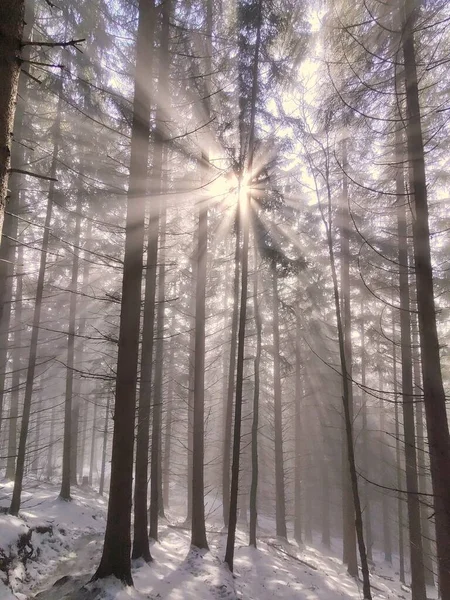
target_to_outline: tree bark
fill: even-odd
[[[283,441],[282,406],[281,372],[280,365],[280,346],[279,317],[278,278],[275,264],[272,267],[272,283],[273,337],[274,395],[274,424],[275,446],[275,474],[276,496],[276,535],[287,539],[285,497],[284,466]]]
[[[108,392],[107,398],[107,402],[105,411],[104,428],[103,433],[102,456],[101,471],[99,489],[99,494],[103,496],[104,490],[105,473],[106,465],[107,448],[108,440],[109,413],[110,407],[110,396]]]
[[[40,260],[32,325],[28,365],[26,377],[24,400],[14,485],[11,503],[9,510],[10,514],[17,515],[20,508],[29,426],[37,357],[39,329],[43,297],[46,263],[49,240],[53,203],[55,195],[55,183],[61,134],[61,108],[62,78],[58,80],[57,92],[59,96],[58,100],[56,118],[53,127],[54,142],[50,175],[54,180],[50,181]]]
[[[253,413],[251,435],[251,475],[250,502],[249,544],[255,548],[257,545],[256,537],[257,521],[257,497],[259,472],[258,457],[258,440],[259,416],[260,377],[262,342],[262,328],[261,313],[259,308],[258,287],[258,248],[257,239],[254,242],[254,263],[253,286],[253,307],[256,337],[256,343],[254,365]]]
[[[231,325],[230,348],[230,355],[228,369],[228,384],[225,409],[224,436],[223,453],[222,478],[223,517],[225,526],[228,527],[230,494],[230,457],[232,426],[233,406],[235,387],[236,354],[239,312],[239,288],[240,266],[240,229],[239,214],[236,218],[235,262],[233,292],[233,308]]]
[[[366,386],[366,360],[367,362],[365,343],[365,326],[363,316],[363,298],[361,298],[361,324],[360,328],[361,350],[361,403],[362,427],[363,463],[366,475],[368,478],[369,468],[369,435],[367,413],[367,403],[365,390]],[[364,504],[364,519],[367,556],[368,561],[372,561],[372,547],[373,543],[372,528],[372,517],[371,504],[369,490],[369,484],[366,480],[363,482]]]
[[[12,136],[21,63],[20,59],[22,36],[23,36],[25,4],[24,0],[2,0],[0,7],[0,234],[2,234],[4,214],[8,193],[8,182],[9,174]]]
[[[402,39],[405,68],[407,119],[407,141],[411,183],[414,198],[413,233],[417,299],[422,365],[423,386],[434,500],[440,593],[442,598],[450,598],[450,441],[442,374],[437,330],[430,243],[429,218],[423,137],[422,131],[414,36],[414,28],[419,8],[414,0],[405,0],[405,19]]]
[[[294,484],[294,538],[299,545],[302,541],[302,445],[302,423],[301,406],[303,397],[302,378],[301,347],[300,341],[301,335],[301,323],[299,313],[296,316],[296,335],[295,358],[295,451],[294,474],[295,481]]]
[[[396,190],[398,195],[397,220],[399,276],[401,340],[403,424],[408,517],[411,573],[411,586],[412,600],[422,600],[426,599],[426,593],[420,512],[420,504],[417,469],[416,440],[414,413],[414,401],[413,378],[410,293],[407,237],[408,233],[405,200],[405,191],[402,154],[400,150],[401,136],[397,133],[397,158],[398,164],[396,176]]]
[[[112,575],[127,584],[132,585],[130,553],[131,549],[130,529],[131,523],[132,485],[135,415],[140,325],[141,288],[143,264],[146,183],[147,179],[150,109],[150,98],[147,83],[149,75],[148,67],[151,63],[153,47],[151,32],[153,27],[152,3],[148,0],[140,0],[134,92],[130,168],[130,179],[127,203],[125,245],[116,383],[110,489],[104,547],[100,564],[93,579],[101,579]]]
[[[73,400],[74,363],[77,301],[79,262],[79,249],[80,241],[81,221],[82,199],[81,190],[79,190],[77,198],[76,209],[72,271],[70,287],[68,342],[65,399],[64,433],[63,444],[62,473],[62,481],[60,495],[62,499],[67,501],[71,500],[70,489],[71,484],[74,477],[76,485],[76,464],[73,465],[73,456],[76,456],[76,450],[71,449],[74,442],[74,423],[72,422]],[[75,466],[74,472],[70,472],[72,466]],[[78,422],[75,427],[78,431]]]
[[[345,138],[342,142],[343,166],[343,185],[342,204],[340,208],[341,222],[340,226],[341,234],[341,293],[344,345],[348,394],[346,401],[348,405],[350,420],[353,421],[352,353],[351,328],[350,279],[349,265],[350,261],[349,241],[350,229],[350,218],[348,206],[348,182],[346,173],[348,172],[347,142]],[[347,565],[349,574],[353,577],[358,577],[358,568],[355,529],[355,514],[354,500],[352,492],[351,475],[348,470],[344,468],[343,474],[343,562]],[[343,451],[345,457],[348,451],[346,440],[347,433],[345,430],[344,435]],[[344,421],[344,428],[347,426]]]

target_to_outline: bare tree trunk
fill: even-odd
[[[379,419],[380,426],[379,445],[379,459],[382,475],[383,486],[389,488],[390,481],[387,474],[389,467],[388,454],[386,450],[386,443],[385,436],[387,437],[385,413],[385,403],[383,399],[383,384],[381,364],[381,357],[378,366],[379,387],[381,399],[379,400],[380,404]],[[391,530],[390,499],[385,488],[381,492],[382,517],[383,525],[383,544],[384,558],[385,562],[392,564],[392,547]],[[380,346],[378,344],[378,352],[380,357]]]
[[[256,540],[257,518],[257,496],[259,471],[258,458],[258,440],[259,418],[260,378],[262,340],[262,329],[261,314],[259,309],[258,286],[258,246],[256,238],[254,244],[254,264],[253,287],[253,313],[255,325],[256,339],[256,344],[254,364],[253,414],[251,436],[251,478],[250,501],[250,513],[249,544],[256,548],[257,544]]]
[[[395,412],[394,414],[395,422],[396,456],[397,490],[403,489],[403,479],[402,458],[400,444],[400,434],[399,411],[398,394],[397,371],[397,355],[395,333],[395,324],[393,319],[393,372]],[[398,535],[399,557],[399,575],[401,583],[405,583],[405,568],[404,545],[403,505],[404,499],[402,493],[398,492],[397,504],[398,522]]]
[[[327,219],[322,211],[322,217],[326,230],[333,285],[335,308],[338,332],[340,362],[341,366],[343,391],[342,395],[348,462],[355,515],[355,525],[363,579],[363,595],[365,600],[371,600],[370,576],[364,539],[361,504],[358,487],[358,479],[356,467],[353,436],[353,421],[349,372],[347,368],[347,356],[339,294],[339,290],[333,245],[332,226],[332,202],[330,185],[327,184]]]
[[[295,374],[295,451],[294,474],[295,481],[294,484],[294,537],[299,545],[302,541],[302,447],[302,424],[301,407],[303,396],[302,379],[301,344],[300,346],[301,332],[301,323],[299,315],[297,313],[296,318]]]
[[[361,326],[360,330],[361,348],[361,402],[362,424],[363,463],[366,474],[366,478],[368,477],[369,457],[369,434],[367,416],[367,403],[365,390],[366,388],[366,364],[365,335],[365,328],[363,316],[363,300],[361,297]],[[373,539],[372,532],[371,505],[369,489],[369,484],[366,480],[363,482],[364,504],[364,517],[367,557],[368,561],[372,561],[372,551]]]
[[[403,431],[404,435],[407,500],[409,530],[411,573],[411,584],[412,600],[421,600],[426,598],[426,593],[420,512],[420,505],[417,469],[416,440],[414,413],[414,401],[410,299],[410,289],[408,273],[407,222],[405,203],[405,191],[402,155],[400,151],[401,135],[397,134],[396,144],[398,149],[397,154],[398,166],[396,176],[396,188],[398,196],[397,219],[399,275],[401,342],[402,377]]]
[[[97,399],[94,403],[93,414],[93,419],[91,433],[90,463],[88,483],[89,483],[89,487],[93,485],[93,479],[94,469],[96,465],[96,461],[97,457],[96,454],[97,434],[96,436],[97,431],[96,426],[97,428]]]
[[[99,494],[103,496],[104,490],[104,486],[106,463],[107,450],[108,436],[109,416],[110,404],[110,396],[108,392],[107,398],[107,402],[105,412],[104,427],[103,434],[102,455],[101,472],[99,488]]]
[[[199,209],[198,233],[197,240],[198,244],[196,257],[197,265],[195,313],[195,337],[194,370],[193,443],[192,498],[192,527],[191,544],[199,548],[208,549],[205,525],[204,490],[204,396],[205,374],[205,324],[206,318],[205,303],[207,253],[207,209],[203,202]]]
[[[74,441],[72,448],[72,455],[77,454],[71,460],[71,476],[79,472],[79,478],[82,482],[84,473],[85,453],[89,404],[85,399],[81,400],[82,382],[78,376],[73,383],[74,389],[74,396],[78,414],[74,417],[77,424],[77,430],[79,430],[80,419],[82,421],[81,430],[81,445]],[[87,256],[87,252],[91,238],[92,230],[92,221],[88,220],[85,237],[84,264],[83,268],[82,283],[83,292],[89,284],[90,276],[90,267],[91,263]],[[86,317],[83,311],[80,317],[78,332],[81,341],[77,345],[75,354],[76,356],[75,364],[82,363],[84,351],[84,343],[83,338],[86,327]],[[74,437],[78,440],[79,431]]]
[[[155,379],[153,392],[150,477],[150,508],[149,512],[150,522],[150,538],[158,541],[158,517],[163,509],[160,494],[161,466],[161,434],[162,412],[162,361],[164,317],[165,269],[164,258],[162,255],[158,287],[158,302],[156,320],[155,369]],[[159,55],[158,96],[169,103],[168,88],[169,64],[169,20],[171,12],[171,3],[169,0],[162,5],[162,19]],[[154,157],[154,177],[159,187],[159,193],[165,191],[163,180],[164,148],[164,127],[165,113],[161,101],[157,107],[156,120],[156,133]],[[158,257],[157,235],[159,219],[159,214],[161,210],[161,219],[165,218],[165,214],[162,210],[164,199],[158,205],[154,207],[152,221],[155,228],[152,234],[152,258],[151,262],[156,268]],[[161,251],[163,246],[161,238]]]
[[[22,308],[23,286],[23,246],[19,244],[17,251],[16,282],[16,286],[14,308],[14,333],[12,369],[13,370],[12,377],[9,418],[8,447],[8,455],[6,471],[6,479],[14,480],[17,449],[17,431],[19,408],[19,401],[21,377],[21,367],[22,363],[21,356],[22,332]]]
[[[350,278],[349,264],[350,260],[349,240],[350,230],[350,217],[348,207],[348,182],[346,173],[348,172],[347,142],[345,138],[342,142],[343,164],[343,183],[342,206],[340,207],[341,221],[341,297],[345,358],[348,381],[348,406],[351,420],[353,421],[352,351],[351,330]],[[355,519],[351,480],[351,476],[348,470],[343,468],[343,562],[347,565],[349,574],[354,577],[358,577],[358,568],[355,529]],[[346,430],[343,439],[343,450],[345,458],[348,451],[346,441]]]
[[[0,7],[0,234],[2,234],[4,213],[8,191],[8,182],[10,166],[11,144],[21,63],[20,58],[21,45],[24,26],[24,20],[25,4],[24,0],[2,0]],[[0,323],[3,320],[0,314]]]
[[[413,333],[413,360],[414,364],[413,368],[414,376],[414,399],[417,428],[417,462],[419,490],[420,494],[426,494],[430,493],[430,487],[428,484],[428,470],[426,456],[424,422],[421,381],[420,376],[420,363],[418,331],[417,326],[413,325],[412,329]],[[421,500],[420,505],[421,519],[422,541],[425,581],[427,585],[434,586],[435,583],[433,559],[432,532],[432,526],[429,519],[431,514],[428,505],[426,501]]]
[[[239,320],[237,358],[236,369],[236,394],[231,477],[229,523],[226,547],[225,560],[231,572],[233,572],[234,550],[237,520],[239,478],[241,427],[243,393],[245,338],[248,288],[248,264],[251,194],[248,189],[241,195],[240,188],[241,182],[240,180],[238,193],[239,203],[239,210],[238,221],[243,233],[243,241],[241,257],[241,288]],[[261,43],[262,13],[262,0],[259,0],[258,6],[255,51],[252,69],[252,86],[247,169],[250,186],[253,182],[253,163],[255,132],[256,102],[258,91],[258,76],[259,56]]]
[[[222,478],[223,517],[225,526],[228,527],[230,494],[230,456],[232,424],[233,406],[233,402],[235,387],[235,379],[236,357],[238,324],[239,312],[239,287],[240,265],[240,227],[239,214],[236,219],[235,271],[234,269],[233,298],[233,307],[231,327],[230,346],[230,353],[228,373],[228,384],[225,409],[224,438],[223,455]]]
[[[163,379],[164,341],[165,295],[165,257],[166,223],[166,210],[163,199],[160,208],[160,242],[159,259],[158,296],[156,330],[155,366],[154,389],[152,424],[151,457],[150,504],[150,537],[158,541],[158,517],[164,517],[164,510],[162,494],[162,437]]]
[[[15,475],[12,499],[9,510],[10,514],[17,515],[20,508],[26,453],[31,407],[34,385],[38,346],[39,329],[43,296],[47,254],[54,196],[55,196],[55,184],[61,132],[61,105],[62,79],[59,78],[57,91],[59,95],[56,118],[54,125],[54,141],[50,174],[52,179],[50,183],[44,227],[40,261],[33,318],[24,398],[24,402]]]
[[[55,441],[54,438],[54,433],[56,416],[56,412],[53,406],[51,413],[50,432],[49,439],[49,443],[47,455],[47,467],[46,478],[50,481],[53,475],[53,449]]]
[[[76,449],[71,448],[75,438],[73,428],[75,424],[72,422],[73,400],[74,365],[75,345],[76,314],[77,306],[78,279],[79,267],[79,253],[81,222],[82,198],[81,190],[79,189],[76,206],[76,216],[71,283],[70,288],[69,319],[66,381],[65,398],[64,435],[63,444],[62,473],[62,481],[60,495],[61,499],[68,501],[71,500],[70,489],[71,484],[74,477],[76,485],[76,463],[74,471],[71,474],[71,469],[74,455],[76,458]],[[78,431],[78,423],[76,423],[76,431]]]
[[[169,357],[168,362],[169,366],[168,370],[169,378],[167,396],[166,427],[165,426],[164,449],[163,478],[163,499],[164,505],[167,509],[169,506],[170,490],[170,475],[171,453],[172,430],[174,385],[174,377],[175,365],[174,361],[175,349],[175,344],[172,337],[170,344]],[[172,317],[171,331],[174,332],[175,326],[175,319]]]
[[[275,264],[272,267],[272,290],[273,312],[273,344],[274,378],[274,423],[275,445],[275,474],[276,496],[276,535],[287,539],[286,520],[285,497],[284,468],[283,439],[282,410],[281,372],[280,365],[280,348],[279,317],[278,278]]]
[[[407,114],[407,145],[414,204],[413,239],[421,352],[423,384],[432,480],[433,484],[439,579],[440,590],[442,598],[450,598],[450,441],[444,389],[442,378],[433,284],[425,162],[420,110],[419,95],[414,38],[414,29],[420,6],[412,0],[405,0],[405,21],[402,39],[405,68]]]
[[[229,522],[226,549],[225,560],[231,572],[233,570],[235,537],[237,521],[240,452],[242,408],[243,392],[244,366],[245,334],[247,301],[248,281],[249,213],[249,197],[244,202],[241,198],[240,208],[241,212],[239,219],[242,225],[243,235],[243,244],[241,258],[241,297],[239,319],[238,344],[236,371],[236,394],[232,462],[231,477]]]

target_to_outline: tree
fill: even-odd
[[[2,232],[5,206],[8,193],[8,181],[10,169],[10,162],[12,135],[21,63],[20,62],[20,55],[24,23],[25,0],[5,0],[0,7],[0,131],[0,232]]]
[[[450,595],[450,440],[439,350],[439,343],[436,322],[436,313],[430,243],[429,214],[424,150],[414,34],[414,29],[418,16],[418,7],[413,0],[405,0],[404,5],[405,20],[403,26],[402,47],[404,62],[407,112],[406,121],[406,133],[412,193],[415,214],[413,224],[414,258],[416,281],[418,314],[422,365],[423,389],[434,497],[440,593],[444,598]]]
[[[113,575],[128,585],[132,585],[130,554],[131,550],[130,528],[131,524],[132,482],[136,394],[139,341],[141,286],[143,259],[145,207],[150,111],[150,97],[146,83],[153,49],[149,34],[153,27],[152,3],[147,0],[140,0],[138,25],[130,167],[130,179],[127,202],[126,231],[122,289],[114,416],[110,490],[105,538],[101,561],[93,579],[101,579]]]

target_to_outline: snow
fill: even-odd
[[[274,522],[261,516],[257,549],[248,547],[247,527],[243,526],[237,531],[234,576],[223,562],[226,538],[216,510],[208,523],[209,552],[201,552],[190,548],[190,532],[183,524],[182,513],[172,507],[167,521],[160,524],[160,542],[152,544],[151,550],[154,561],[150,564],[140,563],[133,565],[134,588],[124,587],[115,579],[92,583],[88,582],[100,560],[107,507],[106,500],[88,489],[75,489],[72,503],[58,500],[58,489],[48,484],[27,482],[20,519],[4,514],[0,516],[0,548],[7,548],[13,560],[8,572],[10,589],[0,581],[0,600],[24,600],[31,597],[46,600],[223,600],[231,599],[268,600],[279,598],[286,600],[361,600],[363,586],[349,576],[339,558],[339,540],[333,540],[332,550],[296,544],[273,537]],[[381,557],[372,571],[373,597],[381,599],[409,599],[409,589],[401,585],[393,567],[381,562]],[[31,530],[33,554],[24,564],[15,556],[19,536]],[[0,486],[0,506],[7,506],[11,490],[10,483]]]

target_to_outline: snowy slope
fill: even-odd
[[[345,568],[336,556],[331,556],[316,548],[300,546],[270,537],[273,525],[269,519],[261,519],[260,538],[257,549],[249,548],[246,527],[241,528],[237,534],[234,577],[223,563],[226,534],[219,526],[219,522],[210,525],[208,533],[210,552],[201,553],[190,549],[190,534],[176,513],[170,514],[170,523],[161,524],[160,542],[152,545],[153,564],[134,564],[133,574],[135,589],[125,589],[116,581],[109,581],[98,584],[87,584],[100,558],[105,520],[106,501],[90,490],[75,490],[73,503],[57,500],[58,489],[45,483],[27,487],[24,505],[20,520],[5,514],[0,515],[0,547],[13,557],[8,573],[9,585],[15,596],[4,586],[0,585],[0,600],[37,597],[41,600],[150,600],[225,600],[229,599],[264,600],[279,598],[286,600],[358,600],[362,597],[360,585],[347,575]],[[409,590],[401,587],[392,568],[380,564],[373,569],[373,598],[410,598]],[[17,540],[20,535],[30,531],[32,552],[24,567],[17,557]],[[11,490],[9,483],[0,487],[0,505],[7,506]],[[35,530],[40,527],[51,528],[43,534]]]

